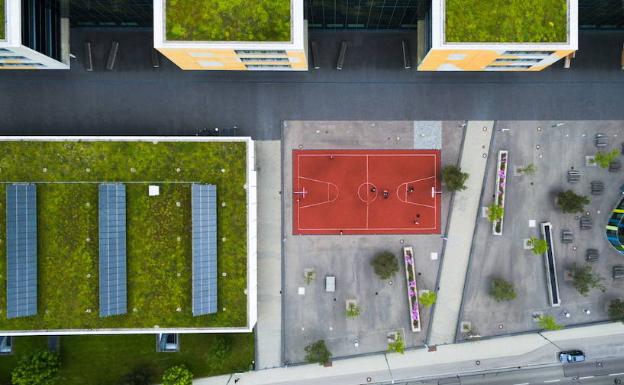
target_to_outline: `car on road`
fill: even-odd
[[[583,352],[579,350],[572,350],[568,351],[564,351],[560,352],[558,356],[561,363],[576,363],[585,361],[585,356]]]

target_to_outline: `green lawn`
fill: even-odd
[[[565,43],[567,39],[567,0],[492,0],[488,1],[476,0],[445,0],[446,14],[445,41],[451,43],[457,42],[488,43],[500,42],[509,43],[536,43],[551,42]]]
[[[5,37],[5,0],[0,0],[0,40],[3,40]]]
[[[173,41],[262,41],[291,41],[290,31],[291,15],[290,0],[166,0],[166,39]]]
[[[217,185],[219,206],[218,211],[218,314],[193,318],[191,308],[191,232],[190,183],[161,183],[161,196],[148,198],[146,183],[127,184],[127,246],[128,314],[100,319],[98,304],[98,183],[66,184],[38,184],[38,315],[33,317],[6,320],[6,247],[0,249],[0,330],[124,328],[181,327],[246,327],[246,206],[245,143],[184,143],[26,142],[0,142],[0,181],[198,181]],[[0,234],[5,235],[4,199],[0,203]],[[0,195],[4,198],[6,187],[3,183],[0,187]]]
[[[154,380],[158,381],[164,370],[173,365],[184,364],[198,377],[203,377],[250,370],[254,355],[254,337],[252,332],[247,334],[194,334],[180,335],[180,353],[159,353],[155,351],[156,341],[154,335],[61,336],[61,369],[57,384],[70,385],[116,385],[121,377],[138,368],[149,368],[154,374]],[[14,341],[14,354],[9,356],[0,356],[0,384],[10,384],[10,373],[21,356],[47,348],[47,337],[16,337]]]

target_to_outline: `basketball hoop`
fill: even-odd
[[[304,187],[302,190],[303,191],[293,191],[293,194],[298,195],[299,195],[303,198],[305,198],[308,192]]]
[[[436,191],[435,187],[432,187],[431,190],[431,197],[434,198],[435,196],[435,194],[442,194],[442,191]]]

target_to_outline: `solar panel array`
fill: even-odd
[[[126,260],[126,192],[125,185],[118,183],[99,184],[99,291],[100,317],[105,317],[127,313],[127,283]]]
[[[216,199],[217,195],[216,186],[212,185],[192,184],[192,311],[195,316],[217,313],[217,206]]]
[[[7,319],[37,315],[37,203],[36,184],[12,184],[7,186],[6,193],[6,228],[7,250]]]

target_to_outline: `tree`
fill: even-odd
[[[394,254],[388,251],[384,251],[379,253],[372,259],[370,263],[373,267],[375,272],[381,280],[385,280],[390,278],[399,271],[399,267],[397,259]]]
[[[419,298],[419,303],[424,306],[429,307],[436,303],[437,298],[437,294],[433,291],[429,291],[421,294]]]
[[[118,384],[121,385],[152,385],[153,381],[154,374],[151,368],[144,367],[140,367],[135,369],[131,372],[122,377]]]
[[[504,215],[504,211],[503,207],[495,203],[492,203],[487,209],[488,220],[491,222],[495,222],[502,219]]]
[[[554,317],[550,315],[545,316],[544,315],[540,316],[538,322],[541,329],[550,330],[560,330],[564,328],[564,326],[557,323]]]
[[[452,192],[466,189],[465,183],[470,174],[462,172],[460,168],[456,166],[452,165],[448,165],[443,168],[442,173],[442,179],[445,184],[447,189]]]
[[[325,365],[330,362],[332,356],[331,352],[327,348],[324,340],[319,340],[305,347],[306,357],[305,355],[305,360],[310,363],[318,363],[321,365]]]
[[[564,213],[575,213],[584,211],[584,206],[590,203],[590,200],[586,196],[580,195],[575,194],[572,190],[568,190],[557,193],[557,203],[558,205]]]
[[[192,372],[183,365],[179,365],[168,368],[164,373],[162,379],[162,385],[192,385],[193,377]]]
[[[536,172],[537,171],[537,167],[532,163],[526,166],[519,169],[517,170],[521,173],[527,175],[534,175]]]
[[[595,163],[600,167],[605,169],[609,167],[610,163],[616,159],[619,155],[619,151],[618,149],[614,149],[614,150],[607,152],[600,152],[602,151],[597,152],[594,158],[594,163]]]
[[[15,369],[11,372],[11,377],[13,385],[49,385],[53,384],[60,368],[60,360],[58,355],[54,353],[46,351],[41,351],[22,358]]]
[[[357,318],[361,313],[361,308],[355,303],[351,302],[351,304],[350,302],[346,311],[346,316],[349,318]]]
[[[393,342],[388,343],[388,351],[391,352],[396,352],[402,354],[404,354],[405,348],[405,344],[402,336],[400,332],[395,333],[397,336],[395,341]]]
[[[492,278],[491,282],[489,294],[498,302],[515,300],[516,294],[513,284],[501,278]]]
[[[624,323],[624,301],[623,301],[619,299],[615,299],[610,302],[608,311],[609,317],[611,320],[616,321],[620,321]]]
[[[548,244],[545,240],[535,237],[531,237],[528,242],[528,243],[532,248],[531,247],[532,252],[536,255],[540,255],[546,253],[548,250]]]
[[[583,266],[578,266],[574,264],[571,270],[573,281],[573,285],[581,295],[586,296],[591,289],[595,288],[599,289],[604,292],[606,289],[602,283],[602,281],[605,279],[597,273],[593,273],[591,265],[587,264]]]

